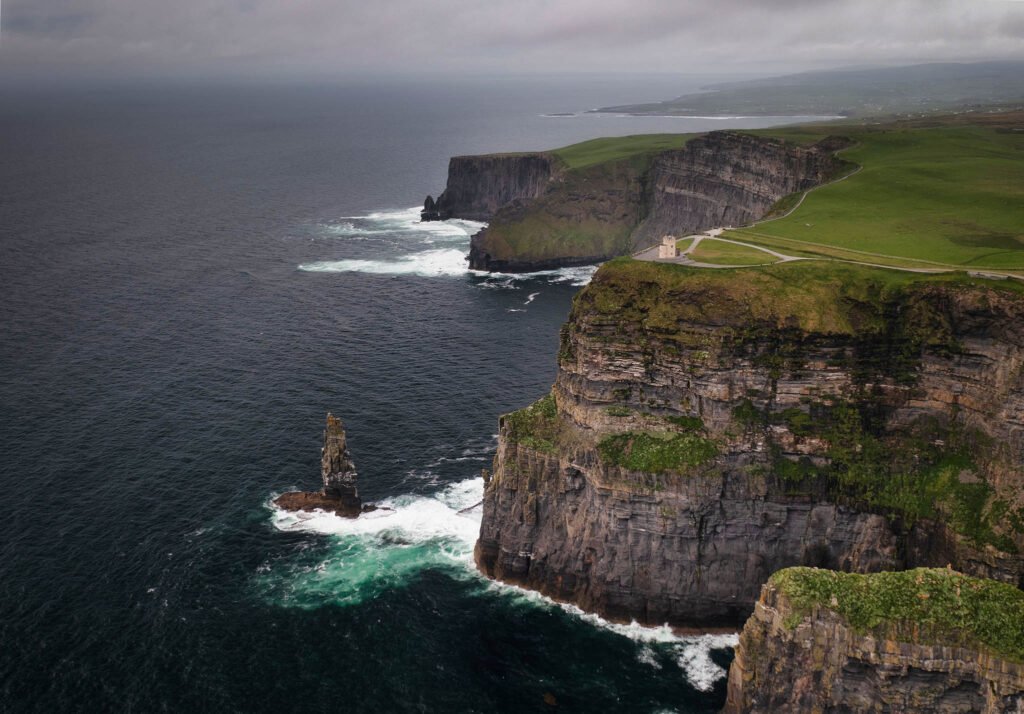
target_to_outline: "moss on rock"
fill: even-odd
[[[772,574],[770,582],[792,604],[793,612],[786,622],[790,627],[795,626],[816,607],[835,612],[860,634],[876,630],[888,638],[897,633],[912,632],[908,640],[923,644],[958,645],[971,648],[983,648],[1015,662],[1024,662],[1024,592],[1005,583],[969,577],[951,570],[921,568],[899,572],[886,572],[864,575],[795,566]]]

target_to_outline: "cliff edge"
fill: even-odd
[[[739,625],[750,615],[761,586],[775,570],[798,564],[861,573],[951,564],[960,572],[1024,585],[1024,483],[1024,296],[1019,286],[952,275],[938,277],[844,265],[792,264],[753,269],[712,271],[622,259],[605,264],[577,297],[562,336],[558,376],[551,393],[534,405],[503,417],[492,477],[487,482],[476,561],[484,573],[615,618],[682,625]]]
[[[795,567],[778,573],[764,587],[753,614],[743,629],[729,675],[726,714],[792,711],[837,712],[982,712],[989,714],[1024,710],[1024,592],[1000,583],[970,578],[952,571],[923,569],[863,576]]]
[[[531,199],[541,195],[559,170],[558,161],[543,153],[522,153],[451,157],[449,162],[447,186],[435,201],[430,195],[426,199],[420,219],[427,221],[455,218],[483,221],[491,220],[499,208],[515,201]]]
[[[770,138],[728,131],[721,131],[693,137],[675,135],[660,143],[644,136],[597,140],[551,152],[452,158],[446,188],[436,202],[428,195],[422,216],[425,221],[453,217],[490,221],[488,227],[472,237],[469,259],[471,269],[507,272],[525,272],[601,262],[654,244],[665,234],[681,236],[723,225],[740,225],[762,217],[781,197],[827,182],[851,167],[833,155],[851,142],[834,136],[807,148]],[[667,144],[682,148],[663,148]]]

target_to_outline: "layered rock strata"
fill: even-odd
[[[540,153],[524,153],[475,156],[459,156],[450,158],[446,188],[435,201],[431,196],[427,197],[421,217],[425,221],[455,218],[483,221],[490,220],[499,208],[515,201],[535,198],[543,192],[557,171],[555,162],[550,156]]]
[[[490,225],[471,239],[470,268],[506,272],[524,272],[599,262],[655,244],[664,233],[681,236],[723,225],[740,225],[763,216],[781,197],[821,184],[847,167],[832,154],[850,142],[833,136],[809,149],[764,137],[724,131],[691,138],[683,148],[605,161],[571,169],[554,153],[460,157],[451,159],[447,188],[436,201],[428,196],[422,216],[425,221],[455,217],[490,221]]]
[[[505,272],[527,272],[596,263],[613,257],[630,253],[633,249],[632,233],[646,214],[649,195],[646,184],[647,172],[633,161],[616,161],[562,173],[550,183],[542,194],[530,200],[518,200],[503,206],[492,217],[488,226],[471,238],[469,261],[471,269]]]
[[[340,419],[328,413],[322,450],[321,473],[324,488],[315,492],[287,492],[276,498],[275,504],[287,510],[307,510],[319,509],[333,512],[340,516],[355,518],[365,509],[357,492],[357,472],[348,449],[344,427]]]
[[[1024,475],[1024,295],[1008,285],[844,267],[793,264],[752,271],[707,271],[622,259],[606,264],[577,298],[563,335],[553,395],[532,407],[501,418],[499,449],[485,490],[484,515],[475,558],[484,573],[617,618],[684,625],[738,625],[750,614],[762,583],[780,567],[807,565],[856,572],[946,565],[1020,586],[1024,577]]]
[[[682,149],[660,154],[654,161],[649,174],[650,209],[642,224],[633,233],[633,241],[636,246],[654,245],[664,234],[683,235],[719,226],[739,226],[760,218],[783,196],[818,186],[836,174],[841,166],[832,153],[850,144],[838,137],[830,137],[817,146],[804,148],[773,139],[731,132],[715,132],[692,140]]]
[[[951,572],[921,570],[857,578],[832,573],[783,571],[765,585],[752,615],[744,627],[729,674],[726,714],[755,714],[786,711],[837,712],[1007,713],[1024,711],[1024,665],[1020,661],[1024,630],[1024,599],[1019,591]]]

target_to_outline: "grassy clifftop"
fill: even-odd
[[[923,644],[933,643],[987,650],[1014,662],[1024,662],[1024,592],[1008,584],[969,577],[947,569],[919,569],[863,575],[800,567],[779,571],[772,576],[770,582],[793,605],[791,624],[795,624],[817,606],[831,610],[846,620],[853,629],[861,633],[886,629],[885,634],[903,633]]]
[[[1024,286],[1015,281],[995,281],[972,277],[963,272],[933,275],[839,263],[800,262],[731,270],[713,270],[620,258],[603,265],[582,300],[592,300],[596,310],[604,314],[643,320],[654,329],[670,333],[679,322],[698,321],[741,327],[756,323],[820,332],[852,335],[887,327],[885,305],[903,291],[916,286],[982,287],[1014,294],[1024,294]]]
[[[682,148],[695,134],[648,134],[594,139],[554,150],[548,153],[560,158],[570,170],[580,169],[599,164],[627,159],[643,162],[649,161],[651,157],[663,151]]]
[[[802,204],[788,216],[728,233],[731,238],[774,248],[795,255],[814,255],[914,267],[962,266],[971,269],[1024,270],[1024,114],[985,115],[886,125],[799,127],[755,132],[797,142],[813,142],[830,133],[841,133],[858,142],[841,156],[863,167],[856,175],[808,193]]]

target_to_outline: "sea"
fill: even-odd
[[[0,712],[713,712],[721,707],[735,635],[680,635],[670,629],[618,624],[481,577],[471,559],[481,516],[482,478],[494,455],[498,416],[543,396],[555,378],[558,330],[593,267],[512,276],[469,272],[465,259],[476,222],[419,223],[417,206],[443,189],[450,155],[552,148],[599,136],[763,126],[793,121],[786,118],[669,118],[586,114],[591,107],[672,97],[699,87],[700,78],[663,75],[353,81],[315,84],[273,82],[64,84],[2,89],[0,97]],[[355,520],[278,511],[271,499],[289,489],[317,489],[323,425],[328,410],[344,420],[364,500],[388,507]]]

